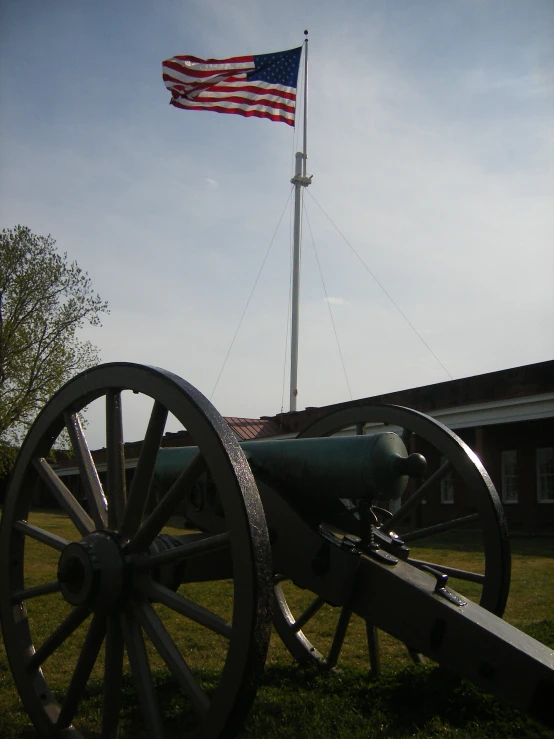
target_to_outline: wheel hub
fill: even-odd
[[[174,591],[178,589],[183,580],[183,573],[185,568],[185,564],[181,562],[176,564],[153,568],[151,572],[152,578],[156,581]],[[149,548],[150,554],[156,554],[181,546],[184,542],[179,537],[165,534],[159,534]]]
[[[61,592],[66,600],[73,605],[86,605],[96,611],[108,611],[121,599],[124,583],[124,562],[121,552],[121,548],[114,536],[106,532],[94,532],[78,542],[71,543],[63,550],[59,560],[57,574]]]

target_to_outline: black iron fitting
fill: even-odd
[[[369,557],[384,564],[392,566],[398,564],[398,558],[381,549],[374,549],[364,553]]]
[[[448,575],[439,571],[428,565],[421,565],[419,568],[435,577],[436,579],[434,594],[438,595],[457,606],[461,607],[466,605],[467,601],[462,598],[458,595],[446,588],[446,585],[448,581]]]
[[[405,545],[401,538],[397,536],[394,532],[386,533],[376,526],[374,528],[373,541],[377,544],[379,549],[383,549],[393,556],[406,561],[408,558],[411,550]]]

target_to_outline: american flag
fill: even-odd
[[[177,108],[197,110],[205,110],[266,118],[294,126],[297,80],[302,46],[291,50],[261,55],[236,57],[225,59],[203,59],[193,56],[176,56],[163,62],[163,79],[172,96],[170,103]]]

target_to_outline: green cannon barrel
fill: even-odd
[[[321,501],[345,498],[367,498],[378,501],[400,498],[410,478],[423,476],[425,469],[425,459],[419,454],[408,455],[404,444],[398,435],[392,432],[384,432],[371,435],[361,436],[255,441],[240,443],[256,478],[287,494]],[[161,493],[165,492],[190,463],[198,451],[196,447],[160,449],[155,468],[154,484]]]

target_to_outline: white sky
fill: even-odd
[[[554,3],[550,0],[385,0],[361,1],[143,0],[56,0],[0,0],[0,221],[3,227],[25,224],[38,234],[48,234],[86,271],[112,311],[100,328],[82,332],[100,348],[102,361],[132,361],[162,366],[184,377],[209,396],[289,194],[295,147],[295,131],[279,122],[173,109],[161,78],[161,60],[177,54],[217,57],[277,51],[302,45],[304,27],[310,30],[309,172],[315,176],[305,200],[354,398],[441,381],[449,378],[317,208],[314,196],[455,378],[546,360],[554,357]],[[281,411],[287,314],[291,212],[289,206],[212,402],[225,415],[258,417]],[[299,410],[349,399],[309,232],[305,226],[301,302]]]

